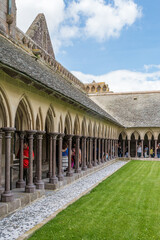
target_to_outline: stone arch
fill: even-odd
[[[11,127],[12,125],[11,111],[10,110],[9,103],[6,93],[2,89],[0,86],[0,128],[3,127]]]
[[[95,92],[95,86],[92,86],[91,88],[91,92]]]
[[[76,115],[74,123],[74,134],[76,135],[80,135],[80,123],[78,115]]]
[[[41,131],[43,130],[43,121],[41,109],[40,107],[39,109],[36,120],[36,130]]]
[[[92,137],[93,136],[92,131],[92,125],[91,120],[88,125],[88,136]]]
[[[72,120],[69,112],[68,112],[65,118],[65,122],[64,127],[65,134],[72,134]]]
[[[148,140],[152,139],[153,136],[154,138],[154,133],[153,132],[149,130],[150,131],[147,131],[144,135],[144,136],[147,135],[148,139]]]
[[[63,133],[64,132],[63,129],[63,125],[62,116],[60,116],[60,120],[58,126],[58,131],[59,133]]]
[[[27,130],[33,130],[34,128],[34,121],[33,112],[30,104],[27,97],[24,95],[23,95],[19,102],[16,112],[15,119],[15,124],[16,130],[22,131]]]
[[[83,136],[87,136],[87,129],[86,118],[84,116],[82,123],[82,127],[81,130],[82,128],[81,135]]]
[[[93,129],[93,135],[94,137],[98,137],[97,125],[95,121]]]
[[[87,93],[88,92],[90,91],[90,87],[88,85],[86,88]]]
[[[105,131],[104,133],[105,129],[104,131],[104,124],[102,127],[102,136],[104,139],[105,135]]]
[[[141,139],[141,136],[139,132],[140,131],[135,130],[137,131],[135,131],[130,134],[130,137],[131,139],[133,134],[134,136],[134,137],[137,141],[140,137]]]
[[[55,113],[53,108],[50,104],[50,106],[47,112],[45,122],[45,129],[46,133],[53,132],[54,132],[55,127],[54,124]]]
[[[102,137],[101,126],[99,123],[98,130],[98,137],[101,138]]]
[[[127,137],[128,139],[128,136],[126,132],[127,131],[123,131],[119,134],[119,137],[121,133],[122,137],[122,138],[124,141]]]

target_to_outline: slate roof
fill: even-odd
[[[156,91],[154,92],[145,92],[133,93],[113,94],[109,94],[98,96],[91,96],[89,97],[93,100],[101,107],[105,110],[124,126],[127,127],[160,127],[160,91]]]
[[[43,84],[44,85],[66,97],[80,104],[105,118],[110,121],[118,125],[120,125],[114,118],[107,113],[100,107],[91,100],[87,95],[77,88],[69,83],[68,81],[45,65],[31,57],[29,54],[19,47],[17,46],[7,39],[0,35],[0,63],[4,64],[30,77],[35,81]]]

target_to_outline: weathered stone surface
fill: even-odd
[[[150,92],[128,93],[116,93],[112,94],[96,95],[90,95],[90,99],[94,101],[102,108],[106,111],[112,116],[119,122],[126,127],[160,127],[160,95],[160,91]]]
[[[26,33],[32,40],[40,46],[48,53],[53,57],[55,57],[54,54],[52,45],[48,29],[46,21],[44,14],[38,14],[38,15],[29,28]]]
[[[56,72],[53,71],[45,65],[43,65],[34,59],[29,55],[22,50],[23,49],[18,48],[13,44],[2,37],[0,35],[0,42],[1,46],[0,51],[0,63],[6,64],[7,65],[17,70],[18,71],[22,72],[31,77],[35,81],[45,85],[47,87],[51,89],[52,91],[57,92],[68,98],[86,108],[106,119],[111,121],[118,125],[120,124],[117,121],[101,108],[90,99],[89,100],[88,96],[76,87],[71,84]]]

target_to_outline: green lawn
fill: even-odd
[[[90,194],[86,195],[76,202],[60,213],[51,221],[34,234],[30,239],[33,240],[37,239],[38,240],[59,240],[63,239],[68,240],[73,239],[77,240],[81,239],[86,240],[90,239],[93,240],[142,240],[160,240],[160,162],[138,161],[131,161],[117,172],[93,189]]]

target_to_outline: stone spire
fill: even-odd
[[[44,14],[38,14],[36,18],[33,22],[29,28],[26,33],[29,37],[43,49],[54,58],[55,58],[53,49],[49,33],[46,21]]]

